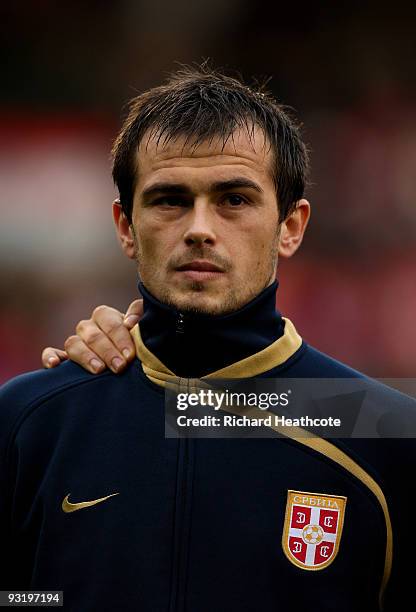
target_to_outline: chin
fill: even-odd
[[[173,298],[172,303],[176,309],[186,312],[212,315],[221,313],[224,309],[223,300],[217,300],[204,296],[198,295],[200,296],[191,295],[193,296],[183,296],[177,299]]]
[[[220,315],[227,314],[239,309],[244,304],[244,300],[239,300],[235,294],[229,291],[224,291],[216,295],[209,295],[207,291],[195,289],[188,291],[174,292],[170,295],[169,303],[177,309],[186,312],[198,314],[215,315]]]
[[[243,295],[238,292],[229,285],[221,288],[213,286],[205,282],[194,281],[186,283],[186,286],[171,286],[165,279],[164,283],[159,282],[156,287],[154,283],[149,283],[149,286],[144,282],[150,292],[158,299],[167,305],[185,313],[187,312],[196,314],[215,315],[223,315],[231,313],[242,307],[256,295],[256,291]]]

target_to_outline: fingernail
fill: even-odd
[[[122,353],[126,359],[129,359],[131,355],[131,350],[127,348],[123,349]]]
[[[47,367],[51,367],[58,362],[56,357],[50,357],[49,359],[48,357]]]
[[[117,371],[120,369],[123,364],[123,361],[118,357],[114,357],[111,362],[114,370]]]
[[[129,315],[124,318],[124,323],[129,326],[134,326],[138,321],[138,317],[135,315]]]
[[[102,369],[104,364],[98,360],[94,358],[90,360],[90,365],[94,372],[98,372]]]

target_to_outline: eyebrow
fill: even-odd
[[[216,182],[210,185],[209,192],[215,193],[229,191],[235,189],[247,188],[255,190],[259,193],[263,193],[263,189],[254,181],[245,177],[238,177],[228,180]],[[160,182],[149,186],[142,193],[142,198],[148,198],[157,194],[158,193],[165,193],[174,195],[183,194],[190,194],[191,190],[184,184],[176,183]]]

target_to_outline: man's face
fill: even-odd
[[[164,146],[144,137],[138,152],[138,179],[135,191],[132,218],[139,274],[144,285],[156,298],[181,310],[218,314],[234,311],[248,302],[273,281],[276,273],[278,237],[278,208],[275,188],[271,175],[272,154],[259,129],[251,140],[245,131],[237,131],[224,147],[218,140],[203,142],[196,148],[186,145],[185,140],[176,140]]]

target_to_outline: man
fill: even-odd
[[[309,217],[310,205],[303,197],[308,159],[297,126],[270,96],[250,89],[238,81],[206,69],[177,72],[167,84],[137,96],[114,146],[113,174],[121,198],[113,204],[114,220],[123,251],[137,262],[144,308],[143,317],[132,333],[138,358],[118,376],[106,370],[94,377],[69,361],[58,368],[24,375],[7,384],[1,394],[1,515],[3,554],[9,562],[0,582],[3,589],[61,589],[66,610],[187,611],[363,610],[396,609],[398,593],[411,593],[408,521],[401,517],[405,461],[413,461],[415,447],[402,441],[336,441],[288,436],[265,439],[164,439],[164,389],[179,380],[227,378],[362,378],[359,374],[304,343],[292,323],[275,311],[277,257],[291,257],[300,245]],[[113,337],[112,369],[115,373],[131,355],[121,337]],[[415,501],[412,487],[406,487],[406,505]]]

